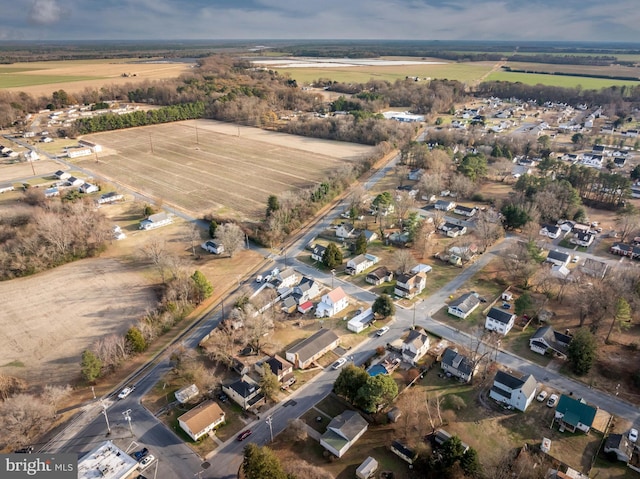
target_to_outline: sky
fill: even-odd
[[[490,40],[621,42],[640,42],[640,11],[637,0],[315,0],[2,0],[0,12],[0,40],[27,40],[46,41],[69,40],[172,40],[297,39]]]

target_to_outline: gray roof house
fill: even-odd
[[[487,315],[485,322],[485,328],[489,330],[495,331],[504,336],[509,332],[515,323],[516,315],[498,308],[492,307]]]
[[[299,284],[293,288],[293,292],[292,296],[296,299],[297,303],[300,304],[313,299],[320,295],[320,287],[318,282],[311,278],[307,277],[303,277]]]
[[[448,313],[460,318],[465,319],[477,308],[480,303],[480,299],[478,298],[477,294],[473,292],[469,292],[462,295],[457,298],[449,303],[448,308]]]
[[[427,334],[419,330],[413,329],[409,333],[402,345],[402,353],[403,359],[411,364],[415,365],[426,353],[428,351],[430,342]]]
[[[546,261],[559,266],[563,265],[565,266],[569,264],[570,258],[569,254],[558,251],[552,250],[547,255]]]
[[[572,338],[570,336],[557,332],[550,326],[544,326],[539,328],[529,339],[530,349],[535,352],[544,355],[549,350],[565,358],[567,353],[567,348]]]
[[[222,390],[235,402],[245,410],[251,409],[264,402],[265,400],[264,395],[260,393],[260,386],[252,379],[249,376],[243,375],[240,379],[228,385],[223,385]]]
[[[521,378],[499,370],[496,374],[493,385],[488,396],[501,403],[524,412],[533,400],[536,392],[537,382],[533,375],[528,375]]]
[[[368,429],[368,423],[360,414],[355,411],[348,410],[332,419],[327,428],[326,432],[321,436],[320,445],[337,457],[342,457],[349,449]]]
[[[391,281],[393,278],[393,272],[389,270],[386,266],[381,266],[367,274],[365,279],[367,283],[375,285],[379,285],[385,282]]]
[[[446,372],[468,383],[472,379],[476,366],[472,360],[468,357],[459,353],[455,348],[446,348],[441,359],[441,368]]]
[[[332,331],[328,329],[320,329],[316,333],[300,342],[286,351],[286,359],[293,364],[296,368],[304,369],[311,365],[314,361],[339,344],[339,337]]]
[[[610,434],[607,439],[604,446],[604,453],[615,453],[618,460],[626,463],[630,461],[633,453],[634,445],[629,440],[626,434]]]
[[[315,261],[322,262],[323,258],[323,256],[327,248],[325,246],[321,245],[314,245],[311,252],[311,258]]]

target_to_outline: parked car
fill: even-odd
[[[134,386],[127,386],[129,387],[125,387],[118,395],[118,399],[123,399],[127,397],[127,396],[131,394],[135,388]]]
[[[139,464],[139,470],[143,470],[150,466],[155,460],[155,456],[151,455],[148,455],[142,459]]]
[[[634,428],[631,428],[628,435],[629,439],[630,442],[635,443],[638,439],[638,430]]]
[[[332,367],[335,371],[336,370],[342,367],[347,361],[347,359],[345,358],[341,358],[339,359],[333,363]]]
[[[239,434],[236,439],[238,440],[236,441],[242,441],[248,437],[252,434],[252,430],[248,429]]]
[[[547,407],[554,407],[556,404],[559,398],[558,395],[554,394],[552,394],[547,402]]]
[[[385,326],[377,330],[376,335],[378,336],[382,336],[387,333],[390,329],[388,326]]]
[[[149,452],[148,450],[149,449],[145,447],[139,451],[134,452],[133,455],[134,459],[138,460],[136,461],[141,461],[143,458],[147,456]]]
[[[547,391],[542,390],[537,396],[536,399],[537,401],[542,402],[546,399],[548,395]]]
[[[580,259],[580,257],[576,255],[572,259],[572,263],[578,263]]]
[[[229,399],[228,395],[226,393],[222,392],[217,395],[219,396],[217,396],[220,401],[223,402],[223,403],[228,401]]]
[[[32,446],[28,446],[26,447],[25,447],[15,450],[14,453],[19,453],[30,454],[34,452],[34,447]]]

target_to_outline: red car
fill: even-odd
[[[252,434],[252,431],[249,429],[240,433],[237,437],[237,441],[242,441],[248,437]]]

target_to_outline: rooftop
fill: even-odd
[[[78,464],[78,479],[91,479],[95,478],[104,479],[127,479],[138,466],[138,462],[115,445],[111,441],[107,441],[91,451],[81,459]]]

